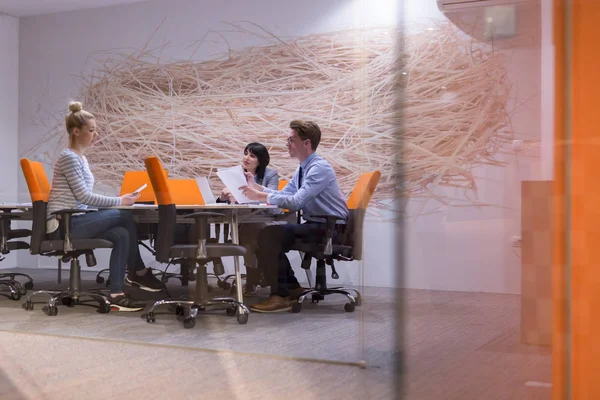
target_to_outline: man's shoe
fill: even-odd
[[[146,274],[139,276],[135,273],[131,274],[131,279],[128,275],[125,280],[125,283],[130,286],[138,286],[140,289],[151,292],[159,292],[165,289],[165,284],[154,275],[151,268],[147,268]]]
[[[289,297],[283,297],[276,295],[271,295],[268,299],[256,304],[252,305],[249,307],[252,311],[262,313],[273,313],[290,311],[292,307],[292,303]]]
[[[145,304],[141,303],[136,303],[131,299],[125,295],[113,297],[109,295],[107,297],[110,303],[110,307],[111,311],[132,312],[144,310]]]

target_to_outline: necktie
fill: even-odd
[[[298,186],[298,190],[299,190],[302,184],[302,173],[303,175],[302,167],[299,167],[299,173]],[[301,224],[301,210],[298,210],[297,213],[297,224]]]

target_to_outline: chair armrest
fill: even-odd
[[[339,220],[343,220],[341,217],[333,215],[325,214],[317,214],[313,215],[305,215],[306,218],[315,218],[326,219],[327,223],[328,223],[331,221],[336,222]]]
[[[73,249],[70,234],[71,236],[71,220],[72,214],[79,213],[86,213],[98,211],[95,209],[63,209],[50,213],[54,215],[60,216],[59,223],[63,229],[64,235],[64,242],[63,251],[66,253],[72,251]]]
[[[86,213],[99,211],[96,209],[63,209],[50,213],[53,215],[57,215],[68,214],[70,215],[76,213]]]
[[[23,216],[19,214],[7,213],[0,213],[0,220],[10,220],[19,219]]]

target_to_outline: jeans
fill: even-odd
[[[256,253],[258,261],[258,268],[263,270],[267,280],[270,284],[271,288],[271,294],[285,297],[289,297],[289,290],[300,287],[300,286],[289,261],[285,253],[289,251],[295,240],[302,239],[306,241],[315,243],[324,242],[326,233],[326,225],[319,223],[306,223],[300,224],[270,225],[259,232],[258,239],[258,248]],[[334,231],[333,242],[337,243],[340,237],[338,231]]]
[[[126,270],[128,265],[130,273],[144,269],[145,265],[139,251],[136,226],[131,211],[112,209],[88,213],[81,215],[73,216],[71,223],[71,239],[105,239],[113,244],[109,262],[110,280],[109,289],[111,293],[123,293]]]

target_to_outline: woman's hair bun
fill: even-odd
[[[82,110],[82,104],[81,102],[77,102],[73,101],[68,104],[68,108],[73,114]]]

